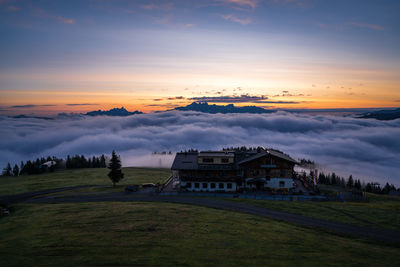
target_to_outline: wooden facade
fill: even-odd
[[[243,190],[259,190],[278,189],[282,188],[289,189],[293,186],[293,177],[295,161],[287,155],[281,152],[273,150],[264,150],[260,152],[207,151],[203,152],[177,153],[172,168],[174,174],[180,181],[182,190],[193,191],[218,191],[229,192]]]

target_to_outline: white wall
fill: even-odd
[[[276,189],[285,188],[286,188],[288,189],[293,188],[293,179],[291,178],[270,178],[270,179],[265,185],[265,187],[268,187]],[[284,182],[284,186],[281,187],[280,184],[281,181]]]
[[[191,183],[191,187],[186,188],[189,191],[194,191],[198,192],[202,191],[205,192],[205,191],[210,192],[218,191],[233,192],[237,190],[237,187],[235,182],[195,182],[191,181],[193,182],[186,181],[188,182],[181,182],[181,188],[185,188],[186,187],[187,183]],[[221,183],[225,186],[223,188],[219,188],[219,184]],[[199,188],[195,188],[195,183],[199,183]],[[211,188],[211,183],[215,183],[215,188]],[[207,188],[203,188],[203,183],[205,183],[207,184]],[[232,188],[228,188],[227,184],[230,183],[232,186]]]

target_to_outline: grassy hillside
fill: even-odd
[[[340,222],[379,228],[386,228],[400,231],[400,198],[382,195],[369,194],[369,202],[348,202],[344,203],[340,202],[297,202],[277,201],[242,199],[226,199],[232,201],[237,201],[251,205],[262,207],[275,210],[285,211],[306,216]]]
[[[48,173],[36,175],[26,175],[15,177],[0,177],[0,195],[8,195],[40,190],[70,186],[83,185],[112,185],[108,177],[107,178],[108,169],[104,168],[99,169],[95,168],[89,169],[81,169],[65,170],[52,173]],[[146,182],[161,182],[167,179],[171,173],[169,169],[141,168],[136,168],[131,167],[122,169],[125,175],[124,179],[118,183],[119,187],[130,184],[138,184]]]
[[[250,215],[187,205],[160,203],[109,203],[55,204],[19,204],[14,206],[12,216],[0,218],[0,266],[68,266],[153,265],[174,266],[179,265],[202,266],[246,266],[250,265],[265,266],[284,266],[288,265],[303,266],[358,266],[362,265],[383,266],[400,266],[400,248],[376,243],[369,241],[312,230]]]

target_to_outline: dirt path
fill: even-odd
[[[159,202],[180,203],[207,207],[245,213],[286,222],[324,230],[369,238],[389,242],[394,242],[400,244],[400,232],[394,230],[365,227],[342,223],[313,218],[281,211],[277,211],[249,205],[243,203],[226,201],[217,199],[184,197],[176,196],[140,195],[136,194],[110,193],[111,194],[93,195],[50,196],[25,200],[30,203],[66,203],[87,202],[110,201],[118,201],[129,202],[134,201]]]

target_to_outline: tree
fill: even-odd
[[[100,165],[99,163],[100,166],[98,167],[102,168],[106,168],[107,166],[106,167],[106,162],[104,154],[102,154],[100,160]]]
[[[8,163],[6,168],[3,169],[3,176],[11,176],[12,174],[11,170],[12,171],[10,163]]]
[[[331,175],[331,183],[332,185],[336,185],[337,183],[336,175],[337,174],[333,173]]]
[[[348,179],[346,187],[347,186],[348,188],[352,188],[353,186],[354,181],[352,175],[350,175]]]
[[[382,190],[383,195],[384,194],[388,194],[388,193],[391,189],[391,187],[387,182],[386,184]]]
[[[16,163],[13,169],[13,174],[14,176],[18,176],[19,174],[19,168],[17,164]]]
[[[70,155],[67,156],[66,164],[66,168],[72,168],[72,161]]]
[[[361,181],[358,179],[359,180],[355,180],[355,182],[354,187],[359,190],[361,189]]]
[[[367,192],[372,192],[372,187],[371,183],[367,183],[365,190]]]
[[[110,171],[108,175],[113,184],[113,187],[115,187],[116,183],[118,183],[122,178],[123,180],[124,175],[121,170],[121,164],[119,156],[116,155],[115,151],[112,151],[112,155],[109,166]]]

